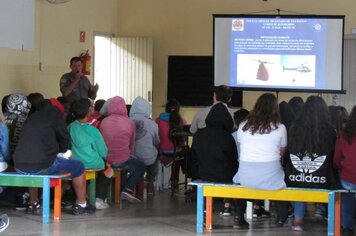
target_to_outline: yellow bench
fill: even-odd
[[[88,182],[89,179],[89,192],[87,189],[88,194],[89,204],[92,204],[90,205],[95,206],[96,196],[96,176],[97,172],[103,170],[101,169],[86,169],[85,172],[85,178]]]
[[[96,194],[96,176],[97,172],[101,171],[103,169],[86,169],[84,173],[85,177],[86,180],[89,181],[89,190],[87,190],[88,196],[88,201],[90,205],[95,206]],[[64,180],[71,180],[73,179],[67,178]]]
[[[204,221],[204,197],[206,200],[206,215],[205,230],[212,230],[212,222],[213,216],[212,212],[213,206],[213,197],[224,198],[249,199],[264,200],[288,201],[309,202],[328,203],[328,227],[327,229],[328,235],[334,235],[339,236],[341,228],[341,192],[349,192],[346,190],[337,190],[315,189],[291,188],[286,188],[281,190],[273,191],[260,190],[250,189],[239,185],[231,184],[226,184],[203,182],[193,182],[188,184],[197,186],[197,218],[196,229],[197,233],[203,233],[204,231],[203,227]]]

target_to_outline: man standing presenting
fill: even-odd
[[[90,98],[94,100],[96,98],[97,92],[99,88],[98,84],[92,85],[87,77],[82,73],[82,69],[83,65],[80,57],[73,57],[70,61],[71,72],[65,74],[61,77],[60,82],[60,90],[63,96],[67,98],[70,105],[74,101],[83,98]]]

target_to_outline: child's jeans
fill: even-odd
[[[353,217],[355,205],[355,194],[351,193],[342,193],[342,226],[345,228],[353,228]],[[341,179],[341,184],[344,189],[351,190],[356,190],[356,184],[351,183]]]

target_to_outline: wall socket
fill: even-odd
[[[39,70],[42,71],[44,70],[44,63],[40,62],[39,65]]]

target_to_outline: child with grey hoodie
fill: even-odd
[[[151,114],[151,104],[146,100],[139,96],[135,98],[132,104],[129,115],[130,119],[135,123],[136,127],[136,136],[135,145],[134,156],[143,162],[144,162],[147,167],[146,177],[146,181],[153,182],[157,171],[155,167],[158,151],[156,147],[160,142],[159,138],[158,127],[155,121],[150,118]]]

